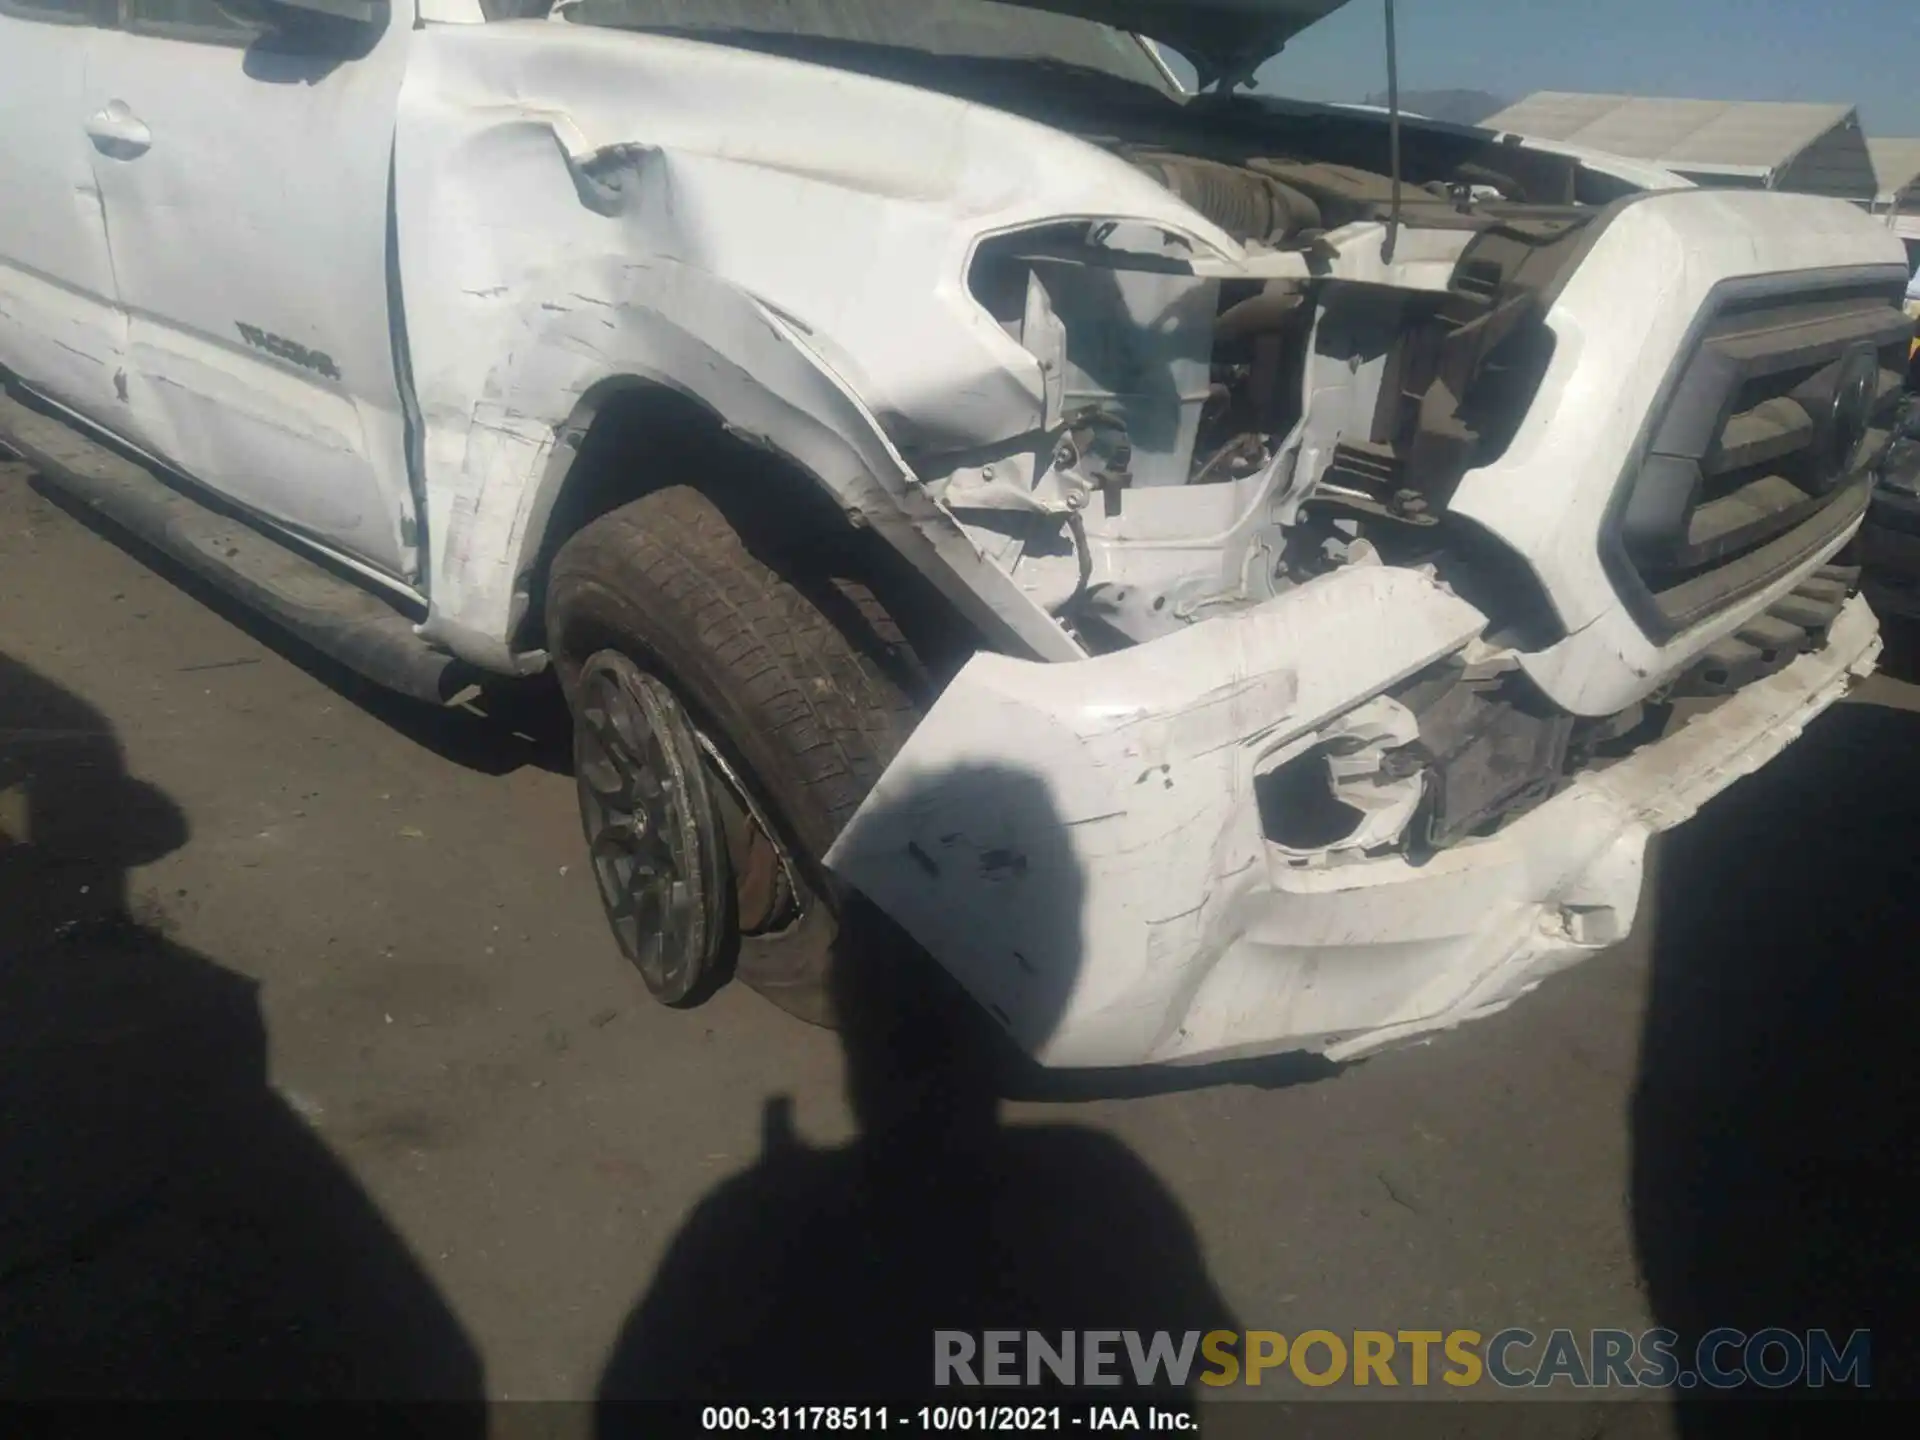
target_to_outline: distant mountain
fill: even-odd
[[[1506,107],[1511,102],[1483,91],[1459,89],[1401,91],[1400,102],[1403,110],[1437,120],[1463,124],[1478,124]],[[1364,103],[1385,108],[1388,96],[1383,92],[1367,96]]]

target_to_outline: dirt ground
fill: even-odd
[[[0,465],[0,829],[33,844],[0,847],[0,1310],[0,1394],[105,1391],[579,1399],[710,1332],[751,1347],[759,1325],[818,1314],[818,1345],[874,1346],[878,1334],[1011,1321],[1180,1329],[1186,1317],[1278,1330],[1873,1326],[1876,1383],[1915,1388],[1903,1303],[1915,1291],[1920,899],[1912,820],[1920,793],[1920,692],[1881,677],[1667,843],[1637,936],[1493,1020],[1330,1076],[1284,1061],[1168,1080],[1114,1081],[1008,1105],[980,1163],[860,1152],[839,1043],[735,987],[692,1013],[656,1007],[605,936],[580,847],[562,732],[536,696],[497,716],[422,711],[372,694],[52,503],[17,465]]]

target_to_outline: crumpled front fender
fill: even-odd
[[[1137,1064],[1183,1050],[1178,1032],[1209,972],[1245,927],[1243,900],[1266,887],[1269,858],[1253,784],[1263,760],[1476,638],[1486,618],[1422,572],[1375,565],[1336,571],[1271,601],[1118,654],[1053,665],[980,654],[953,681],[827,855],[828,865],[888,913],[1044,1064],[1077,1067]]]

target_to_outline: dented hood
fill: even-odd
[[[1240,79],[1278,51],[1296,34],[1345,5],[1348,0],[1010,0],[1014,4],[1082,17],[1151,37],[1173,47],[1195,65],[1203,86],[1224,77]]]

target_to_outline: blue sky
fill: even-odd
[[[1855,103],[1869,136],[1920,136],[1920,0],[1494,0],[1397,0],[1401,82],[1408,89],[1469,88],[1514,98],[1539,89],[1616,92],[1700,98]],[[1382,0],[1352,0],[1346,8],[1302,34],[1260,74],[1262,87],[1310,100],[1356,100],[1385,88]]]

